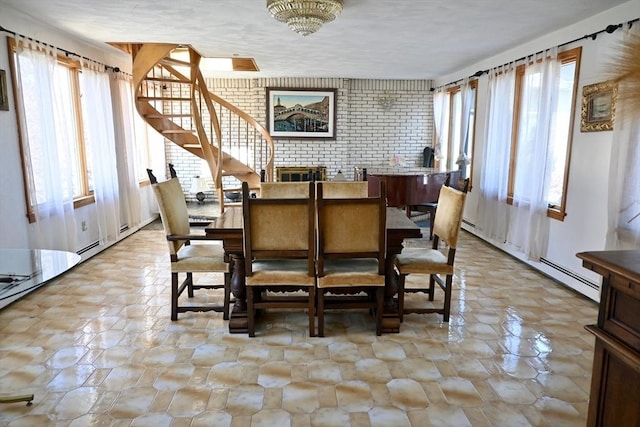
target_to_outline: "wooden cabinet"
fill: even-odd
[[[606,251],[577,253],[577,256],[583,260],[583,266],[603,276],[602,290],[597,324],[586,326],[586,329],[595,335],[594,359],[587,426],[640,426],[640,251],[633,251]]]

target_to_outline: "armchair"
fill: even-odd
[[[230,293],[230,273],[229,264],[225,262],[222,245],[216,244],[190,244],[194,241],[213,240],[203,235],[190,234],[189,217],[182,187],[176,177],[158,184],[154,177],[151,182],[160,211],[161,218],[168,244],[171,263],[171,320],[177,320],[178,314],[190,311],[200,312],[209,311],[223,312],[223,317],[226,321],[229,317]],[[194,290],[201,289],[219,289],[224,288],[224,301],[222,306],[212,305],[179,305],[179,298],[186,289],[190,298],[194,296]],[[198,285],[194,283],[193,272],[218,272],[224,274],[224,285]],[[179,283],[179,273],[185,273],[186,277],[183,282]],[[149,172],[150,179],[153,173]]]

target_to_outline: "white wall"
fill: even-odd
[[[544,272],[595,300],[599,300],[599,291],[581,282],[581,278],[596,285],[600,285],[600,276],[584,269],[575,254],[582,251],[604,250],[607,222],[607,196],[610,156],[612,144],[612,132],[580,132],[580,101],[583,86],[607,80],[606,66],[611,60],[612,51],[617,35],[602,33],[597,36],[596,40],[584,39],[563,47],[567,50],[582,45],[582,54],[579,78],[579,86],[571,155],[569,180],[567,191],[567,215],[564,221],[551,220],[550,243],[546,259],[570,273],[566,274],[544,264],[527,262]],[[480,70],[486,70],[539,51],[603,30],[607,25],[625,22],[640,16],[640,0],[634,0],[586,20],[472,65],[449,75],[437,79],[435,85],[439,86],[471,75]],[[476,129],[476,150],[481,150],[484,145],[484,120],[486,116],[487,88],[487,73],[479,79],[478,96],[478,111]],[[473,232],[472,224],[476,222],[481,166],[475,162],[472,178],[476,188],[468,196],[465,212],[465,228]],[[491,242],[508,252],[518,256],[510,247],[499,242]]]
[[[28,237],[30,225],[27,219],[23,187],[21,161],[18,138],[16,111],[12,90],[9,86],[9,111],[0,111],[0,159],[2,159],[2,172],[0,182],[0,247],[29,247]],[[90,45],[30,18],[3,4],[0,16],[0,25],[6,29],[106,64],[119,67],[122,71],[131,71],[131,61],[129,56],[107,45],[101,46]],[[95,205],[90,205],[76,210],[78,231],[78,250],[98,240],[98,232]],[[157,217],[156,209],[151,187],[142,187],[141,204],[142,224],[148,223]],[[0,32],[0,68],[6,71],[8,84],[11,85],[11,74],[6,37],[14,37],[10,34]],[[99,247],[82,255],[84,259],[104,248]],[[86,225],[86,230],[81,229],[83,221]]]

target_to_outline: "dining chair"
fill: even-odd
[[[309,181],[304,181],[300,182],[260,182],[260,198],[309,198]]]
[[[368,181],[317,181],[316,185],[322,184],[323,190],[323,196],[325,199],[342,198],[364,198],[368,197]]]
[[[449,322],[455,256],[466,196],[466,193],[444,185],[440,192],[434,223],[434,234],[431,249],[419,248],[406,248],[394,258],[394,264],[398,279],[398,306],[401,323],[405,313],[439,313],[443,315],[443,322]],[[434,301],[435,283],[444,291],[444,301],[442,307],[418,307],[406,308],[405,303],[405,293],[421,292],[427,294],[430,301]],[[408,275],[428,276],[428,281],[420,280],[412,280],[410,287],[405,280]],[[439,248],[440,241],[445,242],[448,248],[446,256]]]
[[[315,336],[315,287],[316,283],[314,229],[314,186],[312,182],[306,182],[308,198],[250,198],[248,185],[243,182],[243,213],[244,229],[243,238],[247,295],[248,331],[250,337],[255,336],[255,320],[257,310],[276,308],[298,309],[302,308],[308,310],[309,336]],[[302,298],[299,294],[301,290],[307,293]],[[294,291],[296,295],[285,295]]]
[[[350,198],[334,199],[326,198],[324,194],[324,183],[318,183],[316,200],[317,210],[317,266],[318,336],[324,336],[324,327],[325,311],[329,309],[369,309],[375,314],[376,335],[382,334],[382,317],[385,281],[386,221],[386,194],[384,183],[381,185],[380,196],[373,198]]]
[[[213,244],[212,239],[204,235],[191,234],[187,206],[183,191],[177,177],[159,183],[152,178],[152,185],[159,208],[162,222],[168,244],[171,264],[171,320],[178,320],[178,314],[190,311],[198,312],[211,311],[222,312],[225,320],[229,319],[230,293],[230,265],[224,260],[224,251],[221,244]],[[180,305],[179,299],[186,288],[189,299],[194,297],[194,290],[205,289],[224,289],[223,305]],[[210,273],[208,272],[223,273],[224,277],[223,284],[194,284],[193,273]],[[182,272],[186,274],[185,279],[179,284],[179,276]],[[191,244],[195,241],[209,241],[205,243]],[[148,170],[150,177],[152,173]]]

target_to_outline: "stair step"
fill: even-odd
[[[151,101],[155,100],[168,101],[181,101],[190,102],[191,98],[170,97],[150,97],[138,96],[137,99],[140,100]]]
[[[201,149],[201,148],[200,144],[183,144],[182,147],[186,149]]]
[[[162,134],[193,134],[195,131],[183,129],[166,129],[161,131]],[[200,147],[199,145],[196,147]]]
[[[162,64],[172,65],[175,66],[183,66],[190,67],[192,64],[190,62],[178,60],[173,58],[168,57],[164,57],[160,62]]]
[[[174,118],[179,118],[183,117],[185,118],[192,117],[192,114],[150,114],[145,116],[145,118],[152,119]]]
[[[147,77],[143,80],[150,81],[161,82],[174,83],[178,83],[189,84],[192,83],[188,80],[180,79],[176,78],[172,78],[166,77],[168,78],[160,77]]]

